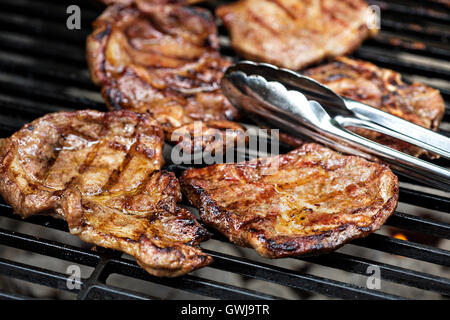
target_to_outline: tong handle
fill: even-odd
[[[445,158],[450,159],[450,138],[398,117],[383,111],[368,106],[360,102],[349,99],[343,99],[348,109],[351,110],[356,117],[361,120],[366,120],[372,123],[359,123],[364,126],[371,126],[367,129],[372,129],[415,145]],[[384,130],[380,128],[384,126]]]
[[[416,138],[412,137],[410,133],[406,134],[377,124],[371,121],[350,117],[337,116],[333,118],[342,126],[347,127],[352,126],[376,131],[378,132],[409,143],[429,151],[433,153],[441,155],[443,157],[450,159],[450,152],[429,144],[423,141],[417,140]],[[437,134],[435,135],[442,136]],[[429,131],[434,132],[430,130]]]
[[[369,155],[374,155],[390,165],[394,169],[399,173],[408,177],[412,177],[430,185],[441,188],[450,192],[450,170],[404,153],[362,137],[344,128],[341,124],[342,119],[331,118],[327,124],[322,123],[320,130],[330,136],[334,136],[339,138],[339,144],[341,143]]]
[[[360,136],[346,129],[333,117],[315,100],[310,100],[302,93],[295,89],[296,80],[299,76],[295,73],[276,69],[272,67],[247,63],[243,65],[228,69],[221,82],[222,90],[233,105],[259,119],[266,125],[292,134],[300,138],[312,140],[344,153],[358,155],[374,161],[380,160],[388,164],[398,173],[450,192],[450,170],[393,149]],[[374,125],[368,122],[363,123],[384,132],[393,128],[386,125],[382,125],[378,122]],[[399,137],[402,132],[395,129],[393,135]],[[359,118],[361,126],[365,119]],[[286,83],[294,84],[287,87]],[[352,117],[357,113],[351,112]],[[410,137],[408,141],[415,139]]]

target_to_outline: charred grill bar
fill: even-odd
[[[24,124],[49,112],[78,109],[106,109],[89,77],[84,57],[84,45],[86,37],[91,31],[91,22],[104,8],[94,1],[78,1],[82,14],[82,30],[72,31],[66,29],[66,9],[71,1],[41,0],[3,0],[0,5],[0,137],[9,136]],[[392,2],[370,0],[370,4],[378,5],[382,12],[382,30],[379,36],[364,43],[354,56],[400,72],[408,79],[416,75],[440,90],[445,100],[450,102],[450,69],[413,60],[397,59],[396,54],[410,54],[420,58],[433,58],[447,60],[450,55],[449,35],[450,8],[430,1],[397,0]],[[212,298],[225,299],[275,299],[279,297],[193,275],[172,279],[152,277],[133,261],[121,257],[121,253],[100,248],[95,251],[0,228],[0,245],[19,249],[94,268],[89,277],[80,279],[80,289],[71,290],[80,299],[159,299],[142,293],[111,286],[105,281],[114,274],[146,281]],[[214,258],[214,262],[209,268],[235,273],[248,278],[266,281],[268,286],[272,283],[336,298],[400,299],[404,297],[310,274],[209,250],[204,250]],[[317,265],[328,267],[331,273],[335,268],[350,273],[366,275],[367,266],[379,266],[383,280],[438,293],[446,296],[450,295],[450,279],[339,252],[334,252],[325,255],[299,259]],[[357,246],[428,262],[450,268],[450,251],[411,241],[404,241],[379,234],[373,234],[366,238],[351,242]],[[68,290],[66,283],[69,275],[43,268],[0,258],[0,275],[62,290]],[[396,212],[386,224],[404,230],[409,230],[442,239],[450,239],[450,224],[406,213]],[[400,189],[400,202],[438,211],[444,214],[450,213],[450,200],[448,196],[416,190],[410,181],[400,180],[411,184]],[[67,232],[66,222],[59,220],[40,216],[30,218],[23,222]],[[13,214],[11,207],[1,202],[0,217],[4,219],[21,220],[19,216]],[[30,297],[0,291],[0,299],[29,299]],[[444,127],[443,133],[449,135],[450,108],[447,108],[443,121]],[[234,54],[224,41],[221,52],[227,55]],[[213,233],[213,239],[226,241],[219,233]],[[220,0],[202,6],[213,9]],[[439,164],[449,167],[450,161],[440,159]],[[221,35],[225,34],[224,28],[220,27]],[[173,166],[168,169],[181,169]]]

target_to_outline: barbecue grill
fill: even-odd
[[[355,247],[361,250],[379,252],[394,259],[409,259],[411,267],[403,267],[340,250],[316,257],[282,259],[275,261],[259,258],[243,249],[233,249],[246,254],[231,254],[223,252],[227,242],[221,235],[213,231],[212,243],[204,250],[214,258],[213,265],[182,277],[170,279],[151,276],[121,252],[99,248],[94,250],[78,241],[66,242],[52,240],[52,233],[61,233],[72,239],[64,221],[46,216],[37,216],[24,220],[13,214],[11,207],[0,200],[0,276],[4,279],[19,279],[19,285],[33,284],[73,293],[76,299],[159,299],[158,290],[148,291],[138,289],[150,286],[188,293],[192,296],[220,299],[285,299],[270,288],[292,288],[301,297],[310,297],[312,292],[320,297],[346,299],[405,299],[401,292],[384,291],[384,283],[400,284],[404,287],[430,291],[443,298],[450,296],[450,253],[449,249],[450,226],[447,214],[450,213],[450,195],[442,191],[429,188],[406,178],[400,178],[400,207],[382,229],[366,238],[354,241],[342,248]],[[66,0],[1,0],[0,6],[0,137],[7,137],[24,124],[47,113],[64,110],[89,109],[107,110],[97,89],[90,80],[85,59],[85,38],[91,31],[91,23],[104,9],[94,1],[76,1],[81,10],[81,30],[66,29],[66,7],[74,3]],[[375,38],[367,41],[355,52],[354,56],[400,72],[407,81],[418,80],[438,88],[446,101],[450,101],[450,5],[431,1],[396,0],[391,2],[368,1],[381,8],[381,33]],[[11,248],[40,255],[46,258],[85,267],[87,274],[75,280],[76,288],[70,290],[66,284],[71,275],[45,266],[39,266],[2,255],[3,250]],[[333,277],[336,272],[351,277],[359,275],[365,279],[369,266],[379,267],[382,283],[381,289],[372,289]],[[403,240],[391,236],[387,230],[394,228],[403,233],[412,232],[419,235],[418,239],[430,237],[436,240],[432,244],[421,241]],[[228,42],[225,28],[219,26],[222,53],[237,59]],[[28,299],[36,297],[5,290],[0,292],[0,299]],[[450,107],[446,107],[441,133],[450,136]],[[122,283],[142,283],[133,289],[110,282],[113,277],[120,277]],[[418,271],[414,265],[438,266],[439,272]],[[245,283],[257,279],[266,290],[250,289]],[[220,277],[227,274],[238,277],[243,281],[231,283]],[[21,233],[34,225],[39,225],[40,234]],[[303,269],[283,265],[284,261],[302,262]],[[309,271],[315,265],[327,271],[320,276]],[[220,1],[212,1],[201,5],[212,10]],[[450,160],[440,159],[434,162],[450,168]],[[167,164],[168,168],[179,173],[183,166]],[[426,211],[432,218],[419,214]],[[22,226],[20,233],[17,226]]]

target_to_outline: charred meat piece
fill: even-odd
[[[445,105],[443,99],[438,90],[432,88],[420,83],[407,84],[402,81],[400,74],[391,70],[380,68],[369,62],[342,57],[330,63],[303,71],[304,75],[311,77],[329,87],[339,95],[362,102],[429,129],[437,131],[445,110]],[[426,151],[403,141],[392,138],[373,131],[353,128],[352,130],[368,138],[403,152],[416,156],[426,153]]]
[[[264,257],[274,258],[330,251],[353,239],[363,237],[378,229],[395,210],[398,198],[398,179],[387,166],[367,161],[359,157],[342,155],[316,144],[305,144],[300,148],[280,156],[258,159],[236,164],[218,164],[199,169],[189,169],[183,173],[181,180],[182,189],[192,204],[199,208],[201,219],[207,224],[217,229],[238,245],[251,247]]]
[[[198,223],[192,213],[177,206],[181,196],[179,184],[173,173],[160,170],[163,163],[162,151],[163,133],[157,122],[148,116],[124,110],[105,113],[89,111],[64,112],[49,114],[30,123],[1,143],[0,160],[0,195],[24,218],[34,214],[56,213],[67,220],[71,233],[90,243],[123,251],[135,257],[140,265],[151,274],[159,276],[178,276],[210,263],[212,259],[197,247],[199,242],[208,238],[208,233]]]
[[[136,5],[126,7],[119,5],[110,6],[94,23],[94,31],[87,39],[87,57],[93,81],[102,86],[102,94],[110,109],[124,109],[151,114],[163,127],[166,133],[197,120],[207,122],[233,120],[238,112],[228,101],[222,93],[219,84],[225,70],[231,63],[222,57],[218,50],[218,37],[215,23],[211,14],[206,9],[173,5],[155,5],[139,1]],[[229,123],[230,128],[234,128],[235,124]]]
[[[367,22],[369,15],[368,7],[365,1],[361,0],[242,0],[218,7],[216,13],[224,23],[230,33],[232,46],[239,54],[248,59],[266,62],[279,66],[296,70],[320,61],[325,58],[348,54],[357,48],[364,39],[376,33],[376,29],[368,29]]]

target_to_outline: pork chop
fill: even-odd
[[[229,31],[231,39],[231,45],[239,54],[248,59],[270,63],[282,67],[298,70],[326,58],[348,54],[357,48],[365,38],[376,34],[377,28],[368,29],[369,9],[365,1],[361,0],[241,0],[232,3],[220,6],[216,9],[216,13],[221,19]]]
[[[387,166],[370,162],[357,156],[345,156],[316,144],[304,144],[303,146],[286,154],[274,157],[257,159],[241,163],[218,164],[203,168],[186,170],[180,179],[183,192],[191,203],[199,209],[202,221],[218,230],[236,244],[253,248],[262,256],[272,258],[318,253],[333,250],[354,239],[366,236],[378,229],[395,210],[398,198],[398,179]]]
[[[190,4],[194,4],[199,2],[208,1],[206,0],[98,0],[101,2],[107,5],[118,4],[126,5],[130,5],[137,2],[146,2],[150,4],[156,4],[154,5],[160,4],[158,5],[165,4],[177,4],[181,5]]]
[[[0,174],[0,194],[13,208],[15,212],[25,218],[34,214],[57,213],[68,222],[70,232],[93,244],[122,251],[134,256],[142,267],[155,276],[179,276],[210,263],[212,259],[197,247],[199,242],[208,238],[208,232],[200,226],[192,214],[178,205],[181,200],[180,186],[174,174],[160,169],[164,161],[162,155],[163,133],[158,123],[149,116],[123,110],[105,113],[87,110],[74,112],[62,112],[49,114],[30,123],[1,143]]]
[[[141,113],[149,113],[161,124],[167,135],[175,129],[196,121],[203,121],[206,126],[209,121],[221,121],[223,126],[227,126],[234,131],[236,124],[226,121],[234,119],[237,115],[237,111],[222,94],[219,84],[225,70],[231,63],[219,54],[217,30],[213,16],[206,9],[174,5],[157,5],[138,1],[136,5],[128,6],[115,5],[108,7],[105,11],[94,23],[94,31],[87,39],[87,57],[93,82],[102,86],[102,95],[110,109],[126,109]],[[172,138],[165,136],[170,143]]]

